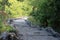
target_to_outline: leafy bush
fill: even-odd
[[[37,20],[36,23],[39,19],[39,25],[45,26],[46,27],[50,26],[56,31],[60,32],[59,28],[60,30],[60,24],[59,26],[60,22],[60,15],[59,17],[60,13],[60,10],[59,12],[60,8],[60,3],[59,5],[60,0],[37,0],[39,1],[34,0],[33,3],[34,1],[35,5],[32,3],[33,6],[32,11],[30,15],[33,17],[34,17],[35,20]],[[34,9],[38,8],[37,9],[37,10]]]

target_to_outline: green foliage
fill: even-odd
[[[16,0],[22,2],[25,0]]]
[[[32,9],[31,8],[32,6],[28,4],[28,1],[24,0],[23,2],[19,2],[22,0],[8,0],[8,2],[10,6],[6,5],[5,7],[5,11],[11,16],[9,17],[14,17],[15,18],[23,16],[28,16]]]
[[[60,32],[59,27],[60,29],[60,3],[59,5],[60,1],[60,0],[37,0],[39,1],[35,0],[7,0],[3,1],[5,0],[0,0],[0,10],[5,10],[5,11],[11,19],[12,17],[15,18],[23,16],[33,16],[28,20],[32,20],[30,21],[34,22],[35,25],[35,23],[40,25],[41,27],[41,25],[45,27],[50,26],[57,31]],[[0,18],[2,22],[4,20]],[[1,22],[1,24],[2,24],[2,23]]]
[[[43,26],[51,26],[53,29],[55,29],[56,31],[60,32],[59,28],[60,28],[60,25],[59,24],[60,24],[60,16],[59,16],[60,15],[60,11],[59,10],[60,10],[60,4],[59,3],[60,1],[59,0],[38,0],[38,1],[37,0],[34,0],[34,1],[33,0],[31,5],[33,5],[32,11],[30,15],[33,17],[34,17],[35,20],[37,20],[37,24],[39,20],[39,25],[43,25]],[[37,7],[37,10],[36,10]],[[33,3],[35,3],[33,4]]]
[[[7,26],[5,22],[6,21],[8,17],[6,16],[10,16],[5,14],[8,14],[4,12],[5,10],[5,5],[7,5],[8,1],[9,0],[0,0],[0,33],[5,32],[3,31],[8,31],[13,30],[12,27],[11,28],[8,24]]]
[[[9,26],[4,26],[4,25],[0,27],[0,33],[5,32],[3,31],[7,31],[10,32],[8,31],[13,30],[11,26],[7,25]]]
[[[0,33],[5,32],[3,31],[8,31],[12,30],[12,26],[11,28],[8,24],[7,26],[2,22],[5,20],[5,16],[0,14]]]
[[[3,15],[0,15],[0,32],[5,31],[5,30],[8,30],[8,31],[13,28],[10,28],[10,26],[7,27],[4,23],[4,21],[6,21],[8,18],[17,18],[17,17],[21,17],[21,16],[28,16],[29,14],[32,10],[31,8],[33,6],[29,5],[29,1],[28,0],[0,0],[0,11],[3,11],[6,12],[7,15],[3,14],[3,13],[0,13],[0,14],[3,14]],[[8,17],[6,17],[8,15]],[[4,15],[5,15],[5,16]]]

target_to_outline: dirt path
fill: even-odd
[[[41,30],[36,29],[38,28],[33,28],[28,25],[24,19],[20,19],[16,20],[12,23],[16,25],[16,29],[18,30],[20,34],[24,34],[23,35],[21,38],[24,40],[59,40],[59,39],[54,37],[49,33],[43,29]]]

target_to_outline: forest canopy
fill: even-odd
[[[59,32],[60,34],[60,3],[59,5],[60,1],[60,0],[0,0],[0,10],[6,12],[4,13],[8,14],[8,17],[11,18],[15,18],[23,16],[31,16],[33,17],[28,19],[31,20],[33,23],[43,27],[48,27],[48,26],[53,28],[54,30]]]
[[[11,17],[17,17],[24,16],[28,16],[28,15],[31,11],[32,9],[31,8],[32,6],[28,4],[28,2],[29,1],[25,0],[21,2],[21,0],[8,0],[9,4],[7,5],[5,5],[5,11],[11,15]],[[11,6],[8,6],[9,5]]]

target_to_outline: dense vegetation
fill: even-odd
[[[34,1],[35,5],[34,6],[32,9],[33,9],[31,14],[29,15],[32,15],[34,18],[39,24],[41,27],[41,25],[45,27],[49,26],[53,28],[55,30],[59,32],[60,32],[60,3],[59,5],[60,0],[37,0],[39,1],[35,0]],[[37,7],[37,11],[36,9]],[[32,3],[32,5],[33,5],[33,4]]]
[[[31,11],[31,7],[32,6],[28,5],[28,1],[26,0],[20,1],[22,0],[8,0],[9,4],[5,6],[5,10],[10,16],[11,17],[16,17],[14,18],[24,16],[28,16],[28,15]],[[8,6],[9,5],[11,6]]]
[[[15,18],[23,16],[33,16],[28,19],[32,21],[32,23],[33,23],[37,25],[43,26],[44,27],[48,27],[49,26],[53,28],[55,30],[59,32],[60,32],[59,28],[60,30],[60,3],[59,5],[60,1],[60,0],[0,0],[0,10],[6,12],[4,14],[6,13],[8,15],[4,15],[6,16],[2,15],[0,16],[4,16],[3,19],[1,17],[0,20],[1,18],[0,24],[3,24],[1,23],[4,19],[4,18],[5,16],[7,21],[8,18]],[[7,16],[9,17],[6,17]]]
[[[6,2],[7,4],[7,0],[3,1],[5,0],[0,0],[0,33],[5,32],[3,31],[8,31],[13,30],[12,27],[11,28],[8,24],[7,26],[6,20],[7,20],[9,16],[8,15],[5,11],[5,5],[7,5]]]

